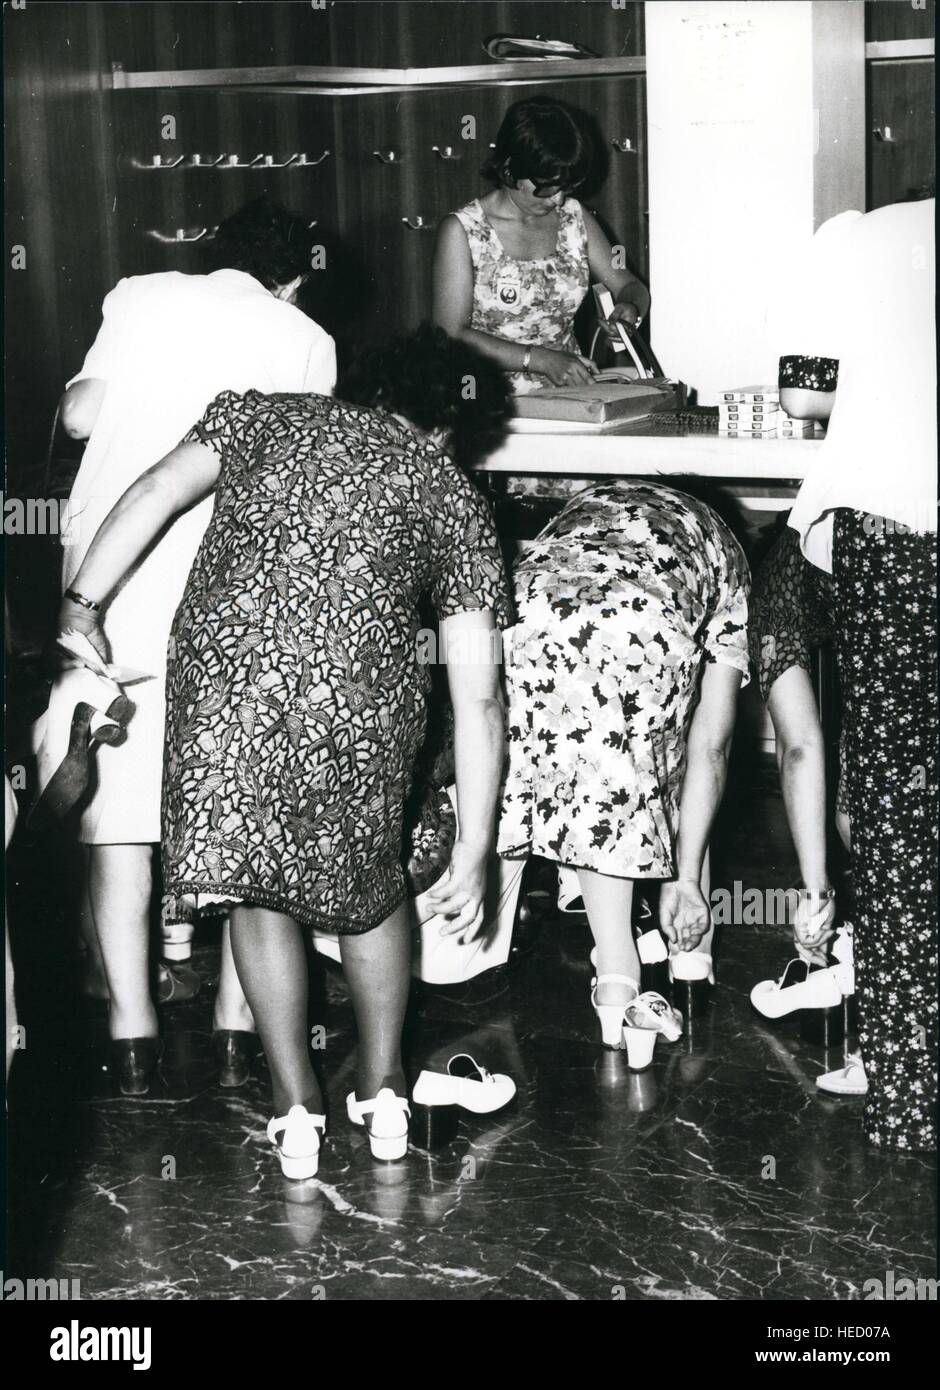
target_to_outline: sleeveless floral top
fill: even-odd
[[[520,260],[507,255],[478,198],[454,213],[467,234],[474,271],[473,307],[470,327],[510,341],[575,352],[579,350],[573,329],[573,318],[588,289],[590,281],[586,231],[580,202],[568,197],[558,210],[559,230],[554,253],[550,257]],[[546,377],[515,372],[508,377],[514,391],[523,394],[547,383]]]

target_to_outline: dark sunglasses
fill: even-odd
[[[581,179],[573,183],[567,184],[535,184],[533,188],[533,196],[540,199],[550,198],[561,192],[567,195],[572,193],[582,186],[586,180]]]

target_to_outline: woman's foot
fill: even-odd
[[[133,1037],[112,1040],[110,1047],[110,1059],[109,1070],[123,1094],[135,1096],[147,1095],[163,1051],[162,1040],[158,1037]]]
[[[222,1087],[231,1089],[238,1088],[246,1084],[250,1077],[252,1064],[260,1051],[260,1040],[255,1032],[238,1030],[214,1030],[212,1037],[213,1046],[219,1066],[219,1082]]]
[[[370,1147],[373,1157],[389,1163],[404,1158],[407,1152],[410,1110],[403,1081],[401,1093],[397,1093],[389,1087],[382,1087],[374,1097],[358,1100],[355,1091],[347,1095],[347,1114],[352,1124],[365,1127],[368,1134]]]
[[[267,1127],[268,1139],[276,1146],[283,1175],[289,1179],[297,1181],[306,1180],[315,1176],[318,1170],[320,1150],[326,1124],[325,1114],[304,1104],[295,1104],[280,1118],[272,1118]]]

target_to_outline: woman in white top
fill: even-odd
[[[482,172],[498,186],[444,219],[439,230],[433,273],[433,320],[449,334],[489,356],[508,372],[513,389],[524,392],[546,385],[584,384],[591,380],[591,363],[580,355],[574,333],[574,318],[592,280],[604,283],[616,301],[612,317],[636,326],[649,310],[649,291],[619,260],[595,217],[570,194],[587,180],[594,156],[583,118],[577,111],[552,98],[537,97],[513,104],[502,121],[492,156]],[[601,326],[609,337],[616,331],[611,323]]]
[[[66,595],[99,526],[123,493],[148,469],[172,450],[222,390],[331,394],[335,383],[335,350],[332,338],[294,305],[298,292],[310,274],[314,238],[306,222],[262,197],[222,223],[209,248],[211,273],[202,276],[171,272],[123,279],[104,299],[102,325],[80,371],[69,383],[61,404],[62,425],[71,436],[89,440],[71,497],[63,576]],[[122,1042],[114,1058],[123,1090],[145,1092],[156,1057],[157,1018],[148,984],[148,916],[153,846],[159,842],[165,707],[164,684],[170,627],[213,505],[209,498],[179,516],[130,575],[108,606],[108,629],[115,661],[153,675],[130,689],[135,709],[123,745],[98,748],[96,790],[82,810],[80,840],[89,847],[90,905],[109,984],[111,1037]],[[237,984],[226,941],[220,997],[231,1016],[214,1020],[219,1028],[249,1031],[254,1026]]]

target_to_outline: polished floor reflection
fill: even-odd
[[[216,1083],[210,1040],[212,985],[219,952],[209,932],[194,957],[207,985],[197,1000],[162,1010],[167,1045],[159,1087],[141,1101],[115,1096],[105,1066],[105,1029],[102,1008],[70,997],[60,882],[44,868],[46,849],[25,839],[14,852],[12,910],[26,1048],[18,1057],[11,1087],[11,1244],[4,1276],[80,1278],[83,1299],[840,1299],[860,1299],[866,1280],[934,1274],[933,1160],[880,1154],[867,1146],[860,1131],[860,1102],[825,1098],[812,1083],[839,1060],[801,1041],[795,1020],[769,1026],[753,1013],[747,996],[753,981],[777,973],[787,956],[785,928],[731,927],[724,929],[715,1002],[674,1046],[659,1043],[651,1071],[630,1074],[623,1055],[600,1051],[588,999],[588,934],[582,919],[547,917],[526,955],[464,987],[417,990],[408,1036],[413,1070],[463,1049],[518,1081],[518,1097],[502,1115],[463,1119],[456,1142],[434,1157],[414,1151],[401,1165],[380,1166],[345,1118],[344,1095],[352,1088],[355,1057],[350,1009],[339,972],[318,968],[317,1014],[328,1030],[322,1065],[331,1107],[331,1131],[316,1181],[283,1181],[263,1132],[270,1114],[263,1066],[243,1091],[225,1093]],[[736,808],[722,876],[761,887],[786,885],[794,876],[778,798],[766,788]]]

